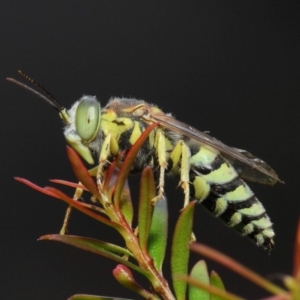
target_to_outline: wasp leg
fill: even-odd
[[[172,163],[172,170],[177,173],[180,173],[180,183],[179,183],[182,188],[184,192],[184,208],[188,205],[190,197],[190,190],[189,179],[190,165],[189,161],[191,155],[189,147],[186,145],[184,141],[180,140],[176,145],[170,155],[170,159]]]
[[[167,166],[166,147],[165,138],[164,134],[162,130],[158,130],[156,131],[155,140],[155,146],[156,152],[158,159],[159,168],[158,189],[158,193],[156,197],[151,201],[153,205],[160,199],[164,198],[164,187],[165,171]]]
[[[99,163],[96,178],[99,191],[100,193],[102,190],[102,186],[103,180],[105,173],[105,166],[110,156],[115,156],[119,153],[119,148],[118,144],[116,140],[111,134],[107,134],[107,135],[104,140],[102,145],[100,154],[99,159]]]
[[[60,231],[60,234],[64,236],[67,231],[68,221],[69,221],[72,208],[72,207],[73,206],[69,205],[66,211],[62,227]],[[77,201],[81,196],[83,192],[83,189],[79,188],[76,188],[73,198],[73,200]],[[80,182],[79,183],[80,185]]]

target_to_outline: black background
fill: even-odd
[[[62,125],[54,110],[33,95],[5,81],[6,76],[16,76],[16,70],[21,69],[51,91],[64,106],[68,107],[83,94],[97,95],[103,106],[111,96],[135,97],[156,104],[167,112],[172,112],[179,119],[201,130],[206,130],[227,144],[249,150],[270,163],[287,184],[272,187],[250,184],[264,204],[275,225],[276,235],[276,246],[270,255],[223,225],[220,221],[212,217],[199,205],[196,212],[194,231],[200,241],[223,251],[265,276],[278,277],[278,273],[291,273],[293,244],[299,211],[299,79],[299,1],[166,1],[102,1],[1,1],[0,7],[1,137],[1,252],[0,260],[1,299],[64,299],[75,293],[85,293],[139,298],[116,283],[111,273],[115,263],[68,246],[50,242],[36,242],[40,235],[59,232],[66,204],[40,194],[13,180],[13,176],[22,176],[41,185],[47,185],[50,178],[76,180],[66,158]],[[75,211],[71,218],[70,233],[95,237],[112,242],[121,243],[117,233]],[[223,278],[228,289],[249,299],[268,294],[215,263],[208,261],[209,268],[217,270]],[[173,223],[183,202],[175,179],[169,179],[166,188]],[[137,188],[137,183],[133,181],[133,188]]]

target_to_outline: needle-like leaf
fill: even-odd
[[[197,262],[192,269],[190,275],[190,277],[207,285],[209,285],[210,281],[206,264],[204,260],[200,260],[202,261]],[[207,291],[196,287],[192,285],[189,285],[189,300],[210,300],[210,293]]]
[[[116,184],[116,188],[114,194],[114,203],[116,207],[119,207],[120,205],[121,194],[125,183],[127,179],[130,172],[131,168],[138,153],[143,144],[146,140],[151,131],[157,126],[158,126],[158,123],[154,123],[146,128],[146,129],[142,134],[137,140],[127,153],[126,158],[122,165]]]
[[[148,250],[149,254],[153,259],[155,267],[158,271],[162,272],[162,267],[165,257],[166,248],[167,244],[168,230],[168,213],[167,200],[164,196],[164,198],[158,200],[155,205],[152,217],[152,221],[149,235],[148,246]]]
[[[122,250],[121,247],[93,239],[89,238],[74,236],[55,234],[50,235],[46,235],[39,238],[39,240],[48,240],[61,242],[99,255],[109,258],[119,263],[121,263],[146,276],[148,275],[147,271],[132,263],[125,259],[121,256],[116,254],[116,253],[120,254],[124,254],[128,255],[130,252],[125,249]]]
[[[147,251],[148,240],[150,229],[153,210],[153,206],[150,201],[155,197],[155,192],[156,192],[154,180],[152,171],[150,167],[146,167],[143,171],[141,178],[140,185],[139,205],[138,210],[138,232],[139,242],[141,247],[143,251]]]
[[[191,238],[192,232],[193,217],[194,209],[196,201],[191,202],[182,210],[177,222],[176,225],[173,237],[171,253],[171,269],[173,281],[173,285],[177,300],[182,300],[186,299],[186,293],[187,283],[183,281],[178,280],[177,276],[182,275],[187,275],[188,268],[189,252],[189,246]]]
[[[74,172],[77,178],[90,192],[90,193],[98,198],[100,197],[99,193],[98,188],[93,179],[86,168],[85,167],[76,151],[71,148],[71,147],[67,146],[67,154]]]

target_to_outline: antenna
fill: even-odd
[[[58,111],[60,112],[64,109],[50,92],[49,92],[42,86],[34,80],[24,73],[22,71],[18,70],[18,74],[28,81],[42,92],[35,90],[29,86],[13,78],[8,77],[6,80],[19,86],[32,93],[36,95],[45,101]],[[43,92],[44,94],[40,93]]]

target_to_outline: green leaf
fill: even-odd
[[[168,210],[166,197],[158,200],[154,208],[151,225],[148,243],[148,249],[149,255],[153,258],[155,267],[157,270],[161,272],[166,250],[168,233]]]
[[[55,234],[46,235],[39,238],[39,240],[48,240],[61,242],[81,249],[87,251],[109,258],[119,263],[121,263],[144,275],[145,276],[149,276],[147,271],[132,263],[128,261],[122,257],[116,254],[116,253],[124,255],[132,255],[130,251],[127,250],[116,245],[104,242],[94,239],[76,236],[65,235]]]
[[[195,264],[191,272],[190,277],[203,283],[209,285],[210,281],[208,273],[206,264],[204,260],[201,260]],[[210,300],[210,294],[207,290],[203,290],[192,285],[189,285],[189,300]]]
[[[210,277],[211,286],[213,286],[221,290],[225,291],[225,287],[223,282],[220,276],[214,271],[212,271]],[[217,296],[212,294],[211,296],[211,300],[222,300],[223,298]]]
[[[171,253],[171,268],[173,283],[173,285],[177,300],[181,300],[186,299],[186,293],[187,283],[184,281],[180,281],[176,278],[180,275],[187,275],[188,268],[189,252],[189,245],[191,237],[192,231],[193,217],[194,209],[196,202],[194,201],[188,204],[181,212],[175,228],[173,237]]]
[[[146,290],[139,285],[134,278],[132,272],[125,266],[121,264],[120,264],[113,270],[113,274],[117,281],[126,288],[134,291],[146,299],[154,299],[158,300],[161,299],[153,294],[153,293]]]
[[[138,232],[139,242],[141,247],[143,251],[147,250],[148,240],[150,229],[153,210],[153,206],[151,203],[151,201],[155,196],[156,191],[155,186],[152,170],[150,167],[147,167],[143,170],[140,182],[139,204],[138,209]]]
[[[120,201],[120,209],[130,227],[132,226],[132,223],[134,212],[131,197],[130,189],[129,186],[128,181],[126,181],[123,189],[121,194]]]
[[[204,256],[217,262],[222,264],[228,268],[256,284],[257,285],[274,294],[279,294],[283,297],[289,298],[289,294],[285,290],[278,286],[267,280],[262,276],[249,269],[240,263],[236,261],[232,258],[214,249],[202,244],[195,243],[190,245],[190,249]]]

